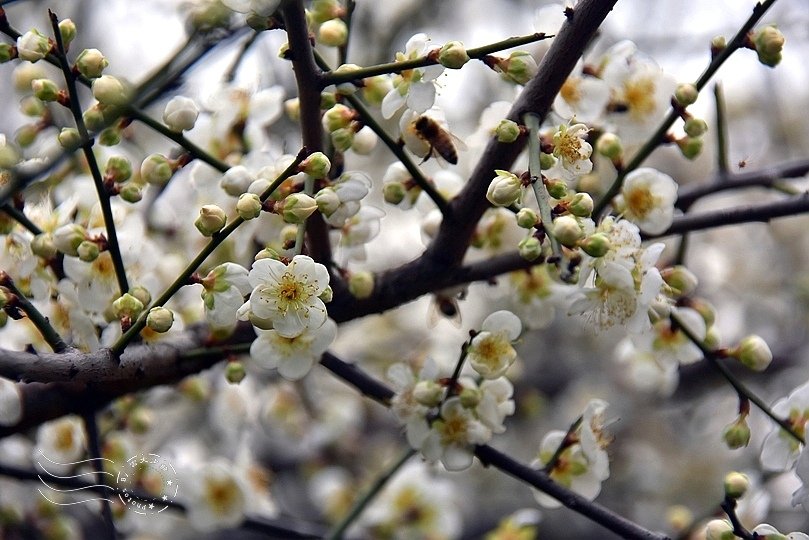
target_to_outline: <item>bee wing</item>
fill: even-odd
[[[457,150],[465,151],[469,149],[467,146],[462,140],[452,133],[448,132]]]

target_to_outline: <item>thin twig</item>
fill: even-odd
[[[102,486],[101,511],[102,519],[106,529],[106,538],[109,540],[115,540],[116,536],[116,530],[113,520],[109,498],[110,494],[104,481],[103,462],[100,447],[100,436],[94,410],[90,410],[82,415],[83,420],[87,436],[89,454],[92,461],[94,470],[96,474],[96,483]]]
[[[22,310],[28,317],[54,352],[59,353],[66,351],[69,348],[60,335],[53,327],[48,320],[26,297],[16,286],[10,276],[4,271],[0,270],[0,285],[6,288],[15,295],[14,306]]]

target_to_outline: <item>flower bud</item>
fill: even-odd
[[[76,128],[62,128],[57,137],[58,141],[63,148],[68,149],[75,149],[79,147],[81,142],[80,134]]]
[[[379,107],[385,97],[392,87],[392,83],[389,77],[384,74],[364,79],[364,86],[362,89],[362,94],[369,105]]]
[[[465,408],[472,408],[477,406],[480,402],[481,397],[481,393],[479,389],[473,388],[468,388],[464,387],[461,391],[458,396],[460,400],[461,405]]]
[[[353,129],[349,128],[340,128],[330,133],[330,137],[333,145],[338,152],[345,152],[350,149],[354,142],[355,134]]]
[[[92,86],[92,93],[96,100],[104,105],[117,106],[125,106],[129,101],[130,93],[123,83],[115,77],[108,75],[102,75],[93,81]]]
[[[318,210],[326,217],[330,216],[340,207],[340,199],[336,192],[331,187],[326,187],[317,192],[314,198],[316,202]]]
[[[775,25],[768,25],[755,33],[752,39],[760,62],[766,66],[773,67],[781,61],[785,38]]]
[[[751,335],[744,338],[740,343],[737,348],[730,352],[730,355],[738,359],[742,364],[755,371],[763,371],[769,366],[772,360],[772,353],[766,342],[759,336],[755,335]]]
[[[370,297],[373,292],[375,283],[374,276],[370,271],[358,271],[352,273],[349,277],[348,282],[349,292],[355,297],[359,299],[364,299]]]
[[[392,181],[384,184],[383,189],[383,197],[386,202],[393,205],[398,205],[404,200],[407,195],[407,189],[403,183],[396,181]]]
[[[716,36],[710,41],[710,46],[712,57],[719,53],[726,48],[727,45],[725,36]]]
[[[708,129],[708,125],[704,120],[697,118],[690,118],[684,122],[684,130],[686,134],[690,137],[700,137],[706,133]]]
[[[676,142],[683,156],[688,159],[695,159],[701,153],[703,146],[703,142],[702,138],[696,137],[684,137]]]
[[[106,146],[115,146],[121,142],[121,130],[115,127],[110,127],[101,131],[98,138],[99,144]]]
[[[576,193],[568,204],[568,209],[570,213],[577,217],[590,217],[594,208],[594,203],[592,197],[587,193],[581,192],[583,193]]]
[[[58,228],[53,234],[53,241],[57,249],[66,255],[77,257],[79,245],[85,240],[86,232],[84,228],[77,224],[69,223]]]
[[[119,183],[128,180],[132,174],[132,167],[130,161],[126,158],[122,156],[111,156],[107,162],[105,170],[105,175],[113,181]]]
[[[718,330],[716,326],[712,326],[707,329],[705,337],[703,340],[703,344],[708,348],[713,349],[719,347],[721,342],[721,338]]]
[[[674,95],[675,99],[679,105],[686,107],[696,102],[698,95],[698,90],[692,83],[682,83],[677,86]]]
[[[548,154],[540,151],[540,166],[541,170],[547,170],[553,167],[556,163],[556,158],[552,154]]]
[[[200,210],[200,214],[195,222],[195,226],[203,236],[210,237],[222,230],[227,222],[227,217],[223,209],[216,205],[204,205]]]
[[[239,216],[244,220],[254,219],[260,215],[262,208],[262,203],[258,195],[251,193],[243,193],[239,198],[236,205],[236,209]]]
[[[26,148],[33,144],[37,137],[40,131],[40,127],[35,124],[28,124],[20,127],[15,134],[15,140],[20,147]]]
[[[190,376],[183,379],[178,383],[177,388],[184,397],[196,402],[201,402],[207,400],[210,395],[210,386],[207,380],[200,376],[196,375],[197,376]]]
[[[142,435],[149,432],[154,424],[154,415],[148,407],[138,406],[129,413],[126,419],[126,425],[129,431],[133,433],[133,434]]]
[[[738,472],[729,472],[724,479],[724,490],[727,497],[734,499],[739,499],[746,493],[750,486],[750,480],[745,474]]]
[[[54,81],[44,78],[34,79],[30,85],[35,97],[45,102],[50,102],[54,101],[58,98],[60,89]]]
[[[121,199],[129,203],[136,203],[142,200],[143,196],[142,189],[140,185],[132,182],[128,182],[121,187],[118,194]]]
[[[418,403],[427,407],[435,407],[439,405],[443,397],[445,390],[443,386],[432,380],[420,380],[415,385],[413,389],[413,397]]]
[[[562,199],[568,196],[569,190],[565,181],[558,179],[549,179],[545,182],[545,186],[550,196],[555,199]]]
[[[79,259],[85,262],[92,262],[96,260],[100,254],[100,250],[97,244],[93,241],[85,240],[78,246],[77,250],[77,254]]]
[[[567,247],[574,247],[584,235],[580,225],[576,218],[572,216],[567,215],[556,218],[553,222],[551,233],[563,245]]]
[[[57,256],[58,250],[50,233],[42,233],[35,236],[31,241],[31,250],[33,254],[47,260]]]
[[[614,162],[621,159],[623,155],[623,148],[621,140],[616,134],[610,132],[606,132],[599,137],[596,143],[596,151],[601,155],[608,158]]]
[[[98,49],[92,48],[90,49],[84,49],[78,56],[75,65],[80,74],[90,79],[94,79],[100,77],[105,69],[110,63]]]
[[[364,126],[353,135],[353,141],[351,145],[351,150],[357,154],[362,155],[367,155],[371,153],[375,147],[379,139],[378,135],[368,126]]]
[[[125,317],[136,318],[144,308],[144,304],[134,296],[128,293],[127,292],[112,303],[113,314],[116,318],[121,319]]]
[[[680,265],[679,265],[662,270],[660,273],[665,283],[670,286],[675,297],[687,296],[694,292],[698,284],[698,279],[687,267]]]
[[[28,95],[23,97],[20,101],[20,111],[25,115],[30,117],[41,118],[47,110],[45,104],[38,98],[32,95]]]
[[[286,224],[281,230],[279,234],[279,239],[282,245],[293,245],[296,243],[298,228],[298,226],[294,224]]]
[[[225,377],[227,381],[231,384],[239,384],[246,376],[246,371],[243,363],[239,361],[233,361],[227,363],[225,367]]]
[[[328,158],[321,152],[315,152],[309,156],[300,164],[299,169],[300,172],[304,172],[315,179],[321,179],[326,177],[331,168],[331,164]]]
[[[326,21],[319,26],[318,33],[318,42],[326,46],[333,47],[339,47],[345,45],[348,35],[348,29],[346,23],[341,19],[335,18]]]
[[[162,116],[164,123],[173,131],[179,132],[192,130],[199,115],[199,110],[194,100],[184,96],[174,96],[166,105]]]
[[[530,236],[520,241],[518,245],[518,250],[521,257],[526,260],[531,261],[535,260],[542,254],[542,246],[540,241],[535,236]]]
[[[151,309],[148,314],[146,321],[146,325],[152,330],[158,333],[165,333],[172,327],[174,318],[173,312],[165,307],[159,306]]]
[[[14,46],[8,43],[0,43],[0,63],[5,63],[11,60],[14,52]]]
[[[522,182],[518,177],[509,171],[501,170],[495,170],[497,175],[491,182],[486,195],[487,199],[495,206],[508,206],[515,203],[521,198],[522,192]]]
[[[527,83],[537,72],[537,64],[533,57],[527,51],[514,51],[506,58],[497,58],[495,61],[495,69],[500,72],[502,78],[508,81],[523,85]]]
[[[289,119],[296,122],[299,121],[300,115],[300,102],[299,98],[292,98],[284,101],[284,110],[286,114]]]
[[[525,207],[519,210],[516,215],[516,220],[519,227],[527,229],[531,229],[537,225],[539,221],[539,218],[537,214],[533,209]]]
[[[512,143],[519,137],[520,133],[519,125],[515,122],[510,120],[504,119],[498,125],[495,129],[495,135],[498,141],[504,143]]]
[[[9,296],[11,293],[4,287],[0,287],[0,310],[4,309],[8,304],[10,300]]]
[[[282,216],[285,222],[289,223],[298,224],[305,222],[308,217],[318,209],[318,205],[314,198],[303,193],[292,193],[283,200],[282,211]]]
[[[70,19],[64,19],[58,23],[58,27],[65,50],[67,50],[72,41],[74,40],[77,34],[77,28],[74,22]]]
[[[348,127],[355,118],[355,111],[343,104],[336,104],[324,112],[322,119],[322,124],[325,131],[332,132],[338,129]]]
[[[608,236],[604,233],[596,233],[578,242],[578,246],[588,255],[595,258],[602,257],[608,253],[611,248],[611,244]]]
[[[35,29],[32,29],[21,36],[17,38],[17,48],[19,59],[34,63],[43,58],[51,51],[52,45],[48,38]]]
[[[249,187],[256,179],[252,173],[247,168],[242,165],[237,165],[228,169],[220,182],[220,186],[229,196],[237,197],[249,191]]]
[[[130,288],[129,293],[136,298],[145,306],[151,303],[151,293],[145,287],[140,285],[137,285]]]
[[[82,116],[86,127],[90,131],[98,131],[104,128],[106,124],[104,114],[100,106],[98,104],[92,106],[84,111]]]
[[[713,519],[706,525],[704,530],[705,540],[736,540],[736,536],[733,531],[733,527],[727,520],[721,519]]]
[[[750,429],[746,421],[746,415],[740,415],[737,420],[725,427],[722,435],[724,443],[731,449],[736,449],[746,447],[749,443],[751,435]]]
[[[459,69],[469,61],[470,59],[462,42],[458,41],[451,41],[443,45],[439,52],[438,60],[440,64],[449,69]]]
[[[333,290],[330,286],[326,286],[326,287],[323,292],[319,295],[320,300],[324,302],[325,303],[329,303],[332,301],[333,297]]]
[[[141,164],[140,171],[141,180],[154,185],[162,186],[166,184],[173,175],[173,170],[167,158],[161,154],[155,153],[146,157]]]
[[[697,311],[702,317],[707,327],[713,326],[716,320],[716,310],[714,306],[702,298],[692,298],[689,303],[689,307]]]

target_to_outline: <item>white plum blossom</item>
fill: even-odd
[[[248,275],[249,284],[253,289],[248,300],[239,311],[242,317],[248,312],[261,320],[270,321],[278,334],[285,337],[294,337],[311,328],[319,328],[327,319],[325,304],[319,297],[329,285],[329,275],[326,268],[305,255],[296,255],[288,265],[280,261],[267,258],[255,261]]]
[[[393,87],[383,99],[381,109],[384,118],[389,119],[405,104],[407,108],[422,114],[434,104],[436,91],[434,80],[443,73],[444,67],[439,64],[407,70],[393,77]],[[418,33],[407,41],[404,53],[396,52],[396,61],[410,60],[422,57],[431,49],[429,40],[425,33]]]
[[[199,109],[193,99],[183,96],[175,96],[167,103],[163,113],[163,121],[171,130],[180,132],[193,129],[199,114]]]
[[[391,409],[399,420],[405,425],[407,440],[411,447],[417,448],[423,436],[425,420],[430,408],[418,402],[415,397],[414,392],[416,385],[419,381],[435,381],[438,376],[438,365],[431,359],[427,359],[416,377],[411,367],[403,363],[394,364],[387,370],[387,378],[391,381],[395,394],[391,401]]]
[[[297,380],[303,378],[309,371],[335,339],[337,334],[337,324],[331,319],[327,319],[320,327],[306,329],[298,335],[293,337],[286,337],[281,335],[275,330],[257,330],[258,336],[253,342],[250,348],[250,356],[257,365],[267,369],[277,369],[279,374],[287,380]]]
[[[335,227],[342,227],[346,221],[354,216],[360,211],[361,205],[360,201],[366,197],[370,191],[371,187],[371,180],[366,174],[358,171],[349,171],[342,174],[330,187],[335,193],[339,201],[338,207],[326,217],[326,222]]]
[[[243,521],[250,496],[246,482],[238,470],[232,464],[220,459],[203,465],[183,483],[182,494],[187,500],[188,521],[198,530],[207,531],[236,526]]]
[[[571,181],[583,175],[591,172],[593,165],[590,159],[593,149],[591,145],[585,140],[589,132],[589,128],[584,124],[578,123],[570,125],[562,124],[553,135],[553,142],[554,146],[553,155],[556,161],[554,165],[543,173],[549,178],[560,179],[567,181]]]
[[[615,208],[624,218],[633,222],[643,231],[650,234],[659,234],[667,230],[673,221],[674,207],[677,197],[677,184],[671,177],[652,168],[639,168],[626,175],[620,193],[615,200]]]
[[[605,425],[604,412],[609,404],[605,401],[600,399],[592,399],[585,408],[579,432],[580,443],[584,454],[588,461],[593,473],[599,480],[604,481],[609,477],[609,460],[605,448],[611,441],[611,436],[605,432]]]
[[[237,323],[237,311],[244,303],[244,296],[250,293],[252,288],[249,282],[247,269],[235,263],[224,263],[211,270],[207,276],[201,280],[204,290],[201,296],[204,302],[205,314],[208,321],[214,328],[231,328]]]
[[[802,505],[805,510],[809,512],[809,452],[804,448],[798,457],[795,469],[795,473],[801,481],[802,483],[801,487],[794,492],[792,498],[792,506]]]
[[[782,471],[790,469],[798,458],[801,448],[800,443],[782,428],[775,426],[766,437],[762,446],[760,458],[762,464],[767,470]],[[807,433],[807,425],[809,421],[809,383],[805,383],[795,389],[786,397],[774,403],[771,409],[775,415],[786,420],[796,433],[803,436]]]
[[[6,378],[0,377],[0,426],[12,426],[18,423],[22,416],[22,393],[20,387],[14,382]]]
[[[47,471],[66,471],[70,465],[82,459],[85,452],[85,436],[84,429],[81,419],[75,416],[67,416],[60,419],[42,424],[37,431],[36,444],[33,457],[34,461],[40,462]]]
[[[381,226],[381,218],[385,216],[385,212],[379,208],[365,205],[355,215],[345,220],[340,229],[332,230],[332,235],[335,240],[339,239],[338,243],[341,257],[345,260],[365,261],[366,257],[365,245],[379,234]]]
[[[777,538],[784,537],[788,540],[809,540],[809,534],[801,532],[793,532],[785,534],[780,533],[780,531],[771,525],[767,524],[760,524],[755,527],[752,532],[755,534],[757,538]]]
[[[512,398],[513,394],[513,386],[509,380],[505,377],[498,377],[500,378],[483,380],[479,387],[481,397],[476,409],[476,413],[479,419],[495,434],[506,432],[503,423],[506,417],[515,413],[515,403]]]
[[[573,71],[568,77],[562,86],[553,103],[554,111],[563,118],[569,120],[577,120],[586,124],[590,124],[599,120],[603,114],[610,97],[610,90],[608,85],[598,77],[583,74],[583,61],[580,59]]]
[[[260,16],[267,17],[273,14],[277,9],[280,3],[280,0],[222,0],[222,3],[228,8],[239,13],[254,13]]]
[[[467,349],[467,358],[473,369],[486,379],[495,379],[503,375],[515,360],[517,355],[512,344],[519,336],[522,330],[522,325],[518,317],[509,311],[501,310],[489,315],[482,324],[480,332],[475,335]]]
[[[530,329],[538,329],[547,327],[553,321],[557,307],[566,306],[571,294],[575,291],[575,287],[556,280],[551,276],[548,265],[541,264],[522,271],[516,271],[509,274],[509,278],[515,310],[520,316],[526,327]]]
[[[620,367],[620,377],[631,389],[644,393],[654,393],[662,397],[666,397],[672,394],[676,388],[679,380],[678,364],[660,362],[652,350],[639,348],[634,343],[633,338],[627,337],[619,342],[615,350],[615,358]]]

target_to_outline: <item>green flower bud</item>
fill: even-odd
[[[362,89],[362,95],[369,105],[377,107],[381,106],[382,101],[392,87],[392,83],[389,77],[382,75],[364,78],[364,86]]]
[[[331,286],[327,286],[324,290],[319,296],[320,300],[324,302],[325,303],[329,303],[332,301],[333,297],[333,290]]]
[[[98,138],[99,144],[106,146],[113,146],[118,145],[121,141],[121,134],[120,130],[115,127],[110,127],[101,131]]]
[[[288,224],[283,227],[279,235],[279,239],[282,245],[294,245],[296,242],[298,226],[294,224]]]
[[[132,287],[128,292],[137,299],[145,306],[150,304],[152,299],[151,294],[146,288],[140,285]]]
[[[724,479],[724,490],[727,497],[734,499],[739,499],[746,493],[750,486],[750,480],[745,474],[738,472],[729,472]]]
[[[719,347],[721,340],[719,333],[719,331],[716,326],[712,326],[707,329],[705,338],[704,338],[703,342],[705,346],[711,349]]]
[[[38,118],[42,117],[46,110],[45,104],[35,96],[30,95],[22,98],[20,102],[20,111],[26,116]]]
[[[147,316],[146,323],[147,327],[158,333],[165,333],[172,327],[174,318],[173,312],[167,308],[158,306],[160,307],[155,307],[150,310]]]
[[[606,132],[599,137],[596,143],[596,151],[601,155],[606,157],[614,162],[623,158],[623,148],[621,140],[616,134],[610,132]]]
[[[64,19],[58,23],[58,26],[64,48],[67,50],[77,34],[77,28],[74,22],[70,19]]]
[[[58,86],[54,81],[44,78],[39,79],[34,79],[30,85],[35,97],[44,102],[52,102],[57,100],[60,90]]]
[[[141,164],[140,171],[141,180],[151,184],[162,186],[166,184],[173,175],[173,170],[167,158],[160,154],[155,153],[147,156]]]
[[[211,2],[200,2],[193,4],[188,20],[193,30],[199,30],[208,31],[215,28],[225,28],[229,26],[234,12],[223,4],[220,0]]]
[[[8,43],[0,43],[0,63],[5,63],[11,60],[14,54],[14,46]]]
[[[440,50],[438,60],[440,64],[449,69],[459,69],[469,61],[470,59],[462,42],[458,41],[450,41],[443,46]]]
[[[231,384],[239,384],[246,376],[246,371],[243,363],[239,361],[233,361],[227,363],[225,367],[225,377],[227,381]]]
[[[460,400],[461,405],[465,408],[473,408],[477,406],[480,402],[481,398],[481,393],[478,389],[472,388],[463,388],[458,396]]]
[[[136,318],[144,308],[144,304],[134,296],[128,293],[126,293],[113,302],[112,307],[114,316],[120,320],[125,317]]]
[[[340,128],[330,133],[331,140],[336,150],[340,152],[346,152],[352,147],[355,137],[355,132],[350,128]]]
[[[10,234],[15,227],[17,223],[14,219],[4,213],[0,215],[0,235],[5,235]]]
[[[368,271],[358,271],[352,273],[349,277],[348,282],[349,292],[355,297],[359,299],[364,299],[370,297],[374,289],[374,275]]]
[[[542,253],[542,246],[539,240],[535,236],[530,236],[520,241],[518,245],[518,250],[521,257],[526,260],[531,261],[536,260]]]
[[[304,172],[315,179],[319,179],[326,178],[331,167],[331,164],[327,156],[321,152],[315,152],[306,158],[299,166],[299,171]]]
[[[733,527],[727,520],[719,519],[712,520],[706,525],[704,530],[705,540],[736,540],[736,536],[733,531]]]
[[[698,284],[698,278],[689,270],[684,266],[678,265],[673,267],[667,268],[660,272],[663,279],[671,288],[675,297],[687,296],[694,292]]]
[[[251,193],[243,193],[239,198],[236,205],[236,209],[238,214],[242,219],[247,220],[254,219],[260,215],[262,208],[262,203],[258,195]]]
[[[574,216],[558,216],[553,222],[552,231],[553,236],[563,245],[567,247],[575,247],[584,234],[578,221]]]
[[[287,116],[290,120],[297,122],[300,118],[300,103],[299,98],[293,98],[285,101],[284,104],[284,109]]]
[[[119,194],[120,198],[125,201],[133,204],[139,202],[143,197],[142,190],[141,186],[133,182],[129,182],[120,187]]]
[[[407,189],[401,182],[395,181],[386,183],[383,187],[383,195],[385,202],[394,205],[398,205],[404,200],[407,195]]]
[[[293,193],[284,199],[282,205],[282,216],[285,222],[289,223],[298,224],[305,222],[308,217],[318,208],[317,202],[310,196],[303,193]]]
[[[495,170],[497,175],[491,182],[487,191],[487,199],[495,206],[508,206],[517,202],[522,197],[522,183],[519,177],[508,171],[502,170]]]
[[[14,167],[20,160],[20,154],[16,147],[10,143],[9,139],[6,138],[5,141],[0,140],[0,168],[8,169]]]
[[[340,199],[336,192],[331,187],[326,187],[317,192],[314,198],[316,202],[318,210],[325,216],[328,217],[332,215],[340,206]]]
[[[531,229],[537,225],[539,221],[539,218],[537,214],[533,209],[525,207],[519,210],[516,215],[516,220],[519,227],[527,229]]]
[[[107,162],[105,170],[105,175],[113,181],[119,183],[124,182],[130,178],[132,174],[132,167],[130,161],[126,158],[122,156],[111,156]]]
[[[680,83],[677,87],[673,96],[679,105],[686,107],[696,102],[698,98],[698,90],[693,84],[687,83]]]
[[[531,54],[525,51],[514,51],[506,58],[497,58],[495,61],[495,69],[500,72],[502,78],[511,82],[522,85],[526,84],[537,72],[537,64]]]
[[[50,233],[42,233],[35,236],[31,241],[31,249],[34,254],[44,259],[48,260],[53,258],[57,255],[58,251],[52,236]]]
[[[415,385],[413,389],[413,398],[420,404],[430,408],[438,406],[441,402],[445,391],[444,387],[432,380],[420,380]]]
[[[94,79],[100,77],[104,69],[109,65],[108,61],[98,49],[91,48],[83,50],[78,56],[75,65],[77,70],[84,76],[90,79]]]
[[[592,197],[587,193],[576,193],[568,204],[568,209],[575,217],[590,217],[594,208],[594,203]]]
[[[17,38],[17,48],[19,59],[34,63],[43,58],[51,52],[52,44],[50,40],[36,29],[32,29],[21,36]]]
[[[596,233],[578,242],[578,245],[586,254],[592,257],[602,257],[608,253],[611,248],[611,244],[608,236],[604,233]]]
[[[504,143],[512,143],[519,137],[520,133],[519,125],[515,122],[510,120],[504,119],[498,125],[495,129],[495,135],[498,141]]]
[[[338,0],[315,0],[312,4],[308,13],[312,21],[316,24],[321,24],[329,20],[340,16],[343,12],[343,8]]]
[[[53,234],[53,241],[57,249],[66,255],[76,257],[78,256],[78,248],[85,239],[86,235],[85,229],[81,226],[77,224],[69,223],[58,228]]]
[[[15,134],[15,140],[20,147],[25,148],[29,147],[36,139],[41,129],[35,124],[27,124],[19,128]]]
[[[336,85],[337,93],[343,95],[353,95],[357,90],[357,86],[352,82],[345,82]],[[353,64],[342,64],[334,70],[334,74],[342,74],[351,73],[362,69],[359,65]]]
[[[708,129],[708,125],[704,120],[697,118],[690,118],[684,122],[684,130],[686,134],[690,137],[700,137],[706,133]]]
[[[348,127],[355,118],[356,115],[354,110],[347,106],[338,103],[333,106],[324,112],[322,119],[322,124],[325,131],[332,132],[338,129]]]
[[[545,184],[547,190],[550,196],[555,199],[563,199],[568,196],[569,190],[565,181],[557,179],[548,179]]]
[[[746,416],[740,415],[737,420],[725,427],[722,435],[724,443],[731,449],[736,449],[746,447],[749,443],[751,435],[750,429],[746,421]]]
[[[540,154],[540,166],[541,170],[546,170],[551,168],[556,164],[556,160],[552,154],[549,154],[542,152]]]
[[[713,326],[716,320],[716,310],[713,305],[701,298],[694,298],[690,300],[689,307],[697,311],[702,317],[707,327]]]
[[[121,106],[128,104],[130,96],[130,92],[123,83],[115,77],[108,75],[102,75],[92,82],[92,93],[96,100],[104,105]]]
[[[201,402],[207,400],[210,395],[210,386],[207,380],[200,376],[189,376],[179,382],[177,388],[183,396],[184,396],[195,402]]]
[[[703,142],[702,138],[696,137],[685,137],[677,141],[677,144],[683,156],[689,159],[694,159],[701,153],[703,146]]]
[[[223,209],[215,205],[204,205],[200,210],[200,214],[195,222],[195,226],[203,236],[210,237],[222,230],[225,226],[227,222],[227,216]]]
[[[103,112],[100,106],[94,105],[83,112],[83,120],[86,126],[89,131],[99,131],[106,126],[106,120]]]
[[[348,35],[348,29],[346,23],[341,19],[336,18],[325,21],[318,29],[318,42],[326,46],[333,47],[339,47],[345,45]]]
[[[77,254],[79,259],[85,262],[92,262],[96,260],[100,254],[100,250],[97,243],[88,240],[84,240],[78,247],[77,250]]]
[[[4,287],[0,287],[0,310],[4,309],[8,304],[10,299],[9,296],[11,293]]]
[[[773,67],[781,61],[785,38],[776,25],[769,25],[756,32],[752,39],[760,62],[766,66]]]
[[[763,371],[769,366],[772,360],[772,353],[768,345],[760,336],[755,335],[751,335],[742,339],[738,346],[730,352],[730,355],[738,359],[742,364],[755,371]]]
[[[81,142],[81,138],[77,129],[73,128],[62,128],[57,138],[61,146],[66,149],[75,149],[79,147]]]

